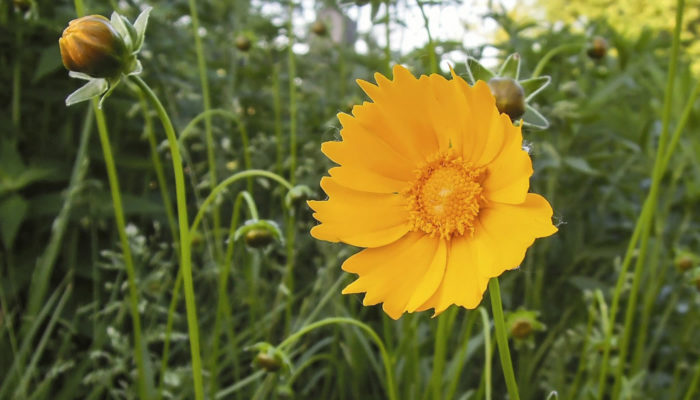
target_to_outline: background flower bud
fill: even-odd
[[[525,97],[524,90],[520,84],[515,80],[511,78],[494,77],[487,82],[496,100],[496,105],[499,111],[508,115],[513,120],[517,119],[525,113]]]
[[[600,36],[595,36],[592,40],[590,45],[587,50],[587,54],[591,59],[598,60],[602,59],[607,54],[608,44],[606,39]]]
[[[96,78],[109,78],[117,76],[124,68],[128,54],[123,39],[111,24],[108,19],[100,15],[91,15],[70,21],[59,40],[60,51],[63,63],[68,70],[83,73]]]

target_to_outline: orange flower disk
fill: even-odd
[[[531,158],[523,149],[521,128],[513,126],[509,117],[499,113],[487,83],[480,81],[472,87],[457,75],[450,80],[435,74],[417,79],[406,69],[398,65],[393,69],[394,81],[375,73],[377,86],[365,81],[357,82],[373,101],[354,107],[351,115],[339,113],[342,141],[322,143],[322,152],[341,166],[332,168],[320,184],[329,197],[327,201],[309,201],[316,219],[321,222],[311,230],[312,237],[323,240],[343,243],[366,248],[345,261],[342,267],[347,272],[358,274],[359,278],[344,289],[343,293],[365,293],[364,305],[383,303],[383,310],[395,320],[405,313],[433,308],[437,315],[453,304],[472,309],[479,305],[490,278],[519,266],[528,247],[538,238],[551,235],[558,230],[551,222],[552,208],[541,195],[529,193],[529,179],[533,172]]]

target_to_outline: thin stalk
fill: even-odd
[[[500,292],[500,287],[498,282],[498,278],[492,278],[489,283],[489,292],[491,299],[495,330],[500,360],[506,383],[508,393],[511,400],[519,400],[519,394],[518,387],[513,370],[504,318]]]
[[[492,353],[490,328],[490,324],[487,312],[483,307],[479,307],[479,311],[481,315],[483,328],[484,344],[485,357],[483,381],[485,386],[485,400],[491,400],[491,372],[492,368],[491,363],[492,363],[491,358]]]
[[[163,398],[165,387],[165,377],[168,365],[170,345],[170,341],[172,333],[175,310],[178,302],[180,288],[182,284],[183,276],[181,267],[178,269],[168,313],[161,363],[161,368],[159,380],[158,397],[159,400]]]
[[[129,76],[131,80],[139,86],[157,112],[160,118],[169,141],[175,178],[178,218],[179,222],[181,267],[183,275],[190,347],[195,395],[196,400],[204,400],[198,324],[193,284],[191,258],[191,241],[188,223],[184,173],[176,134],[166,111],[158,98],[146,83],[139,76]]]
[[[216,198],[218,194],[232,184],[241,179],[256,176],[269,178],[279,183],[289,190],[292,190],[292,185],[282,177],[272,172],[264,170],[257,170],[253,169],[251,170],[243,171],[235,174],[227,178],[217,185],[210,193],[201,205],[196,215],[191,227],[191,231],[196,231],[203,216],[207,209],[208,205],[212,203]]]
[[[625,368],[628,347],[634,323],[634,315],[640,283],[646,256],[653,216],[658,200],[658,194],[664,171],[661,169],[667,145],[672,105],[672,101],[680,44],[680,34],[684,10],[685,0],[677,0],[675,28],[668,74],[668,78],[664,98],[664,106],[662,118],[662,129],[659,139],[652,177],[651,187],[648,196],[650,204],[650,211],[642,226],[639,252],[637,258],[631,292],[628,302],[618,364],[613,391],[613,398],[617,398],[622,384],[622,378]]]
[[[391,73],[391,42],[390,38],[391,30],[391,13],[390,15],[391,0],[386,0],[385,3],[386,12],[385,25],[385,48],[384,46],[385,75],[388,77]]]
[[[307,333],[324,326],[334,324],[347,324],[356,326],[368,334],[368,335],[376,344],[380,351],[385,369],[386,379],[386,389],[389,400],[395,400],[397,399],[393,373],[392,363],[390,358],[382,341],[373,329],[367,325],[354,319],[341,317],[333,317],[324,319],[305,326],[298,331],[289,336],[276,347],[283,352],[285,347],[290,345]]]
[[[35,315],[43,304],[51,274],[57,256],[68,224],[71,211],[89,166],[89,158],[86,153],[93,126],[93,112],[88,107],[84,120],[79,143],[65,199],[58,214],[52,224],[51,235],[43,253],[37,260],[32,276],[29,304],[26,315],[30,317]]]
[[[593,306],[590,306],[588,314],[588,319],[586,329],[579,359],[579,364],[573,381],[569,389],[567,399],[570,400],[574,400],[579,392],[580,381],[586,368],[587,357],[590,350],[589,347],[590,337],[593,325],[595,315]]]
[[[281,112],[281,96],[279,78],[280,66],[278,63],[274,65],[272,81],[273,85],[273,101],[274,123],[274,128],[276,144],[276,171],[278,174],[282,174],[283,146],[282,129]]]
[[[182,131],[179,138],[180,143],[187,138],[190,133],[199,122],[203,119],[209,119],[213,116],[219,116],[224,117],[234,122],[238,128],[241,136],[242,149],[245,169],[252,169],[252,164],[247,131],[245,125],[238,115],[223,109],[211,109],[206,111],[205,111],[194,117]],[[248,191],[252,193],[252,176],[248,181]]]
[[[695,368],[695,372],[688,390],[685,395],[684,400],[692,400],[694,395],[697,390],[697,389],[700,384],[700,360],[699,360]]]
[[[293,50],[294,40],[293,22],[294,0],[289,0],[288,4],[289,10],[289,18],[287,23],[288,39],[288,71],[290,127],[290,175],[289,180],[292,185],[296,183],[297,145],[297,112],[296,89],[296,64],[295,55]]]
[[[153,127],[153,123],[150,115],[145,97],[139,91],[139,100],[143,114],[145,126],[144,130],[151,150],[151,157],[165,209],[169,227],[174,241],[177,239],[177,229],[169,192],[162,164],[159,156]]]
[[[455,394],[457,390],[460,379],[461,372],[464,366],[464,362],[468,352],[471,334],[474,325],[478,314],[473,310],[468,313],[468,314],[464,336],[464,341],[461,347],[461,349],[457,356],[456,366],[456,370],[453,375],[453,378],[448,388],[447,395],[444,399],[450,400],[454,399]]]
[[[15,42],[17,47],[17,51],[15,55],[15,62],[13,68],[13,82],[12,105],[12,121],[16,136],[20,136],[21,110],[21,95],[22,85],[21,81],[22,63],[22,56],[21,58],[23,43],[23,24],[19,23],[20,27],[16,31]]]
[[[580,51],[583,45],[580,43],[575,43],[573,44],[564,44],[559,46],[552,49],[543,56],[538,63],[535,68],[532,75],[533,78],[540,76],[546,66],[553,57],[561,53],[572,51]]]
[[[211,104],[210,93],[203,47],[199,31],[199,24],[196,4],[196,0],[189,0],[189,6],[196,52],[199,76],[202,89],[203,104],[205,113],[211,109]],[[213,189],[218,182],[216,170],[216,165],[214,151],[214,143],[212,129],[212,122],[208,113],[205,119],[205,132],[207,151],[207,156],[209,171],[210,188]],[[216,245],[214,247],[217,253],[217,257],[220,256],[220,215],[218,205],[215,205],[212,215],[214,230],[214,236]]]
[[[210,374],[212,378],[212,382],[210,390],[210,397],[214,398],[218,389],[216,384],[218,376],[218,364],[219,338],[224,311],[228,298],[226,295],[228,281],[231,268],[231,261],[233,257],[234,243],[233,237],[239,222],[241,204],[244,199],[247,205],[252,220],[258,220],[258,213],[254,202],[248,191],[241,191],[236,198],[230,225],[227,249],[225,259],[225,263],[220,266],[218,285],[218,299],[212,339],[212,349],[210,363]]]
[[[447,315],[442,315],[438,320],[437,331],[435,337],[432,374],[430,380],[430,386],[433,400],[443,400],[442,391],[443,386],[442,381],[446,353],[447,321]],[[427,392],[425,397],[427,397]]]
[[[437,58],[436,60],[435,47],[434,42],[432,37],[429,25],[429,20],[424,10],[424,3],[420,0],[416,0],[423,18],[424,24],[425,29],[428,37],[428,51],[427,49],[429,59],[430,73],[437,73],[438,71]]]
[[[141,333],[141,324],[138,308],[139,300],[138,289],[136,283],[136,275],[129,242],[126,233],[126,227],[118,178],[113,157],[104,113],[98,107],[94,98],[92,105],[95,115],[101,144],[108,176],[118,234],[120,239],[128,281],[129,291],[129,303],[133,326],[135,359],[137,363],[139,396],[144,399],[149,398],[148,393],[144,360],[144,354]]]

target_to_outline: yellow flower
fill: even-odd
[[[69,26],[64,30],[59,42],[60,50],[63,63],[68,70],[87,74],[92,77],[105,78],[113,77],[121,73],[129,55],[123,39],[107,18],[100,15],[89,15],[69,22]]]
[[[528,192],[532,166],[528,153],[522,149],[521,128],[513,126],[509,117],[499,113],[489,87],[481,80],[472,87],[457,75],[448,80],[438,75],[415,77],[403,67],[395,66],[393,82],[380,74],[375,74],[377,86],[365,81],[357,82],[373,101],[354,107],[351,115],[339,113],[342,141],[323,143],[322,152],[341,166],[332,168],[320,183],[329,200],[308,202],[320,223],[311,230],[312,237],[366,248],[345,261],[341,268],[360,277],[344,289],[343,293],[365,293],[364,305],[383,303],[383,310],[395,320],[405,313],[433,308],[437,315],[453,304],[469,308],[477,307],[491,278],[518,267],[535,238],[548,236],[558,231],[551,222],[552,208],[542,196]]]

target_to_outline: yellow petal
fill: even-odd
[[[528,153],[522,149],[522,136],[520,128],[505,127],[504,132],[504,143],[499,153],[487,166],[488,174],[482,185],[485,191],[485,195],[488,200],[495,202],[514,204],[519,204],[523,202],[529,188],[529,179],[533,172],[532,162]],[[503,116],[501,116],[501,123],[505,123]]]
[[[517,268],[523,260],[527,249],[531,246],[535,239],[552,235],[558,230],[551,222],[553,211],[547,200],[538,194],[528,193],[526,199],[522,204],[516,205],[493,203],[487,208],[482,210],[479,216],[479,223],[475,229],[474,236],[482,241],[486,251],[489,251],[496,256],[496,261],[491,267],[490,273],[491,277],[500,275],[505,270]]]
[[[443,279],[434,295],[418,308],[419,312],[434,307],[435,316],[440,314],[450,305],[455,304],[470,309],[476,308],[480,303],[490,277],[488,273],[490,265],[494,262],[492,254],[484,251],[475,238],[463,236],[453,238],[449,243],[449,249],[447,255],[447,263]]]
[[[358,279],[344,289],[343,294],[366,292],[364,303],[368,305],[383,302],[383,310],[394,319],[398,319],[404,312],[413,310],[431,296],[441,281],[445,269],[446,253],[446,245],[444,241],[418,232],[411,232],[401,239],[386,246],[364,250],[347,259],[342,267],[346,271],[360,274]]]
[[[403,236],[408,230],[408,214],[405,197],[395,194],[372,193],[354,190],[340,185],[332,178],[324,177],[321,181],[321,186],[330,198],[326,201],[311,201],[307,203],[315,211],[314,216],[321,223],[311,230],[312,237],[333,242],[341,241],[353,245],[363,247],[378,247],[392,242]]]

